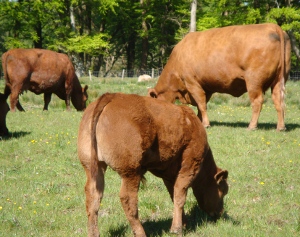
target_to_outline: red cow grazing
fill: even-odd
[[[290,59],[291,47],[288,35],[277,25],[273,24],[260,24],[255,25],[232,26],[213,29],[202,32],[196,32],[190,33],[180,42],[175,47],[154,89],[149,89],[148,94],[153,97],[171,102],[174,102],[177,98],[183,103],[188,103],[197,106],[198,110],[198,116],[205,127],[210,126],[206,105],[213,93],[217,92],[222,93],[227,93],[237,97],[248,92],[252,107],[252,116],[248,129],[256,129],[260,112],[263,104],[263,94],[270,86],[272,91],[272,97],[278,116],[277,130],[285,130],[284,117],[284,95],[285,85],[290,69]]]
[[[184,207],[188,188],[191,187],[201,209],[213,216],[219,217],[223,210],[223,198],[228,192],[227,178],[228,172],[217,167],[208,143],[205,129],[198,118],[192,110],[185,106],[178,106],[148,97],[142,97],[137,95],[115,94],[105,94],[89,105],[85,111],[80,125],[78,139],[78,152],[79,158],[86,172],[87,180],[85,188],[86,198],[86,208],[88,219],[88,236],[99,236],[98,225],[98,212],[104,189],[104,176],[107,166],[118,172],[122,180],[120,194],[120,199],[125,213],[135,236],[146,236],[143,228],[138,217],[138,193],[139,185],[145,173],[149,171],[162,179],[174,203],[173,218],[171,232],[182,234],[182,220],[184,213]]]
[[[48,110],[48,105],[51,99],[52,92],[55,94],[61,99],[65,100],[67,110],[70,110],[70,98],[75,108],[79,111],[84,110],[86,106],[87,94],[87,86],[82,88],[76,74],[73,66],[67,55],[48,50],[38,49],[12,49],[2,55],[2,67],[4,71],[4,76],[6,81],[5,94],[6,96],[10,95],[11,110],[14,111],[16,106],[20,111],[24,111],[24,110],[18,100],[19,95],[24,91],[29,90],[37,94],[44,93],[44,110]]]
[[[4,94],[0,93],[0,136],[4,136],[8,135],[8,130],[6,126],[6,116],[9,110],[9,107],[6,101],[7,99],[7,98]]]

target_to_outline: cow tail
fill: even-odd
[[[281,107],[283,112],[283,116],[285,116],[285,101],[284,103],[285,97],[285,73],[286,69],[285,54],[286,56],[285,47],[285,38],[283,30],[279,27],[278,26],[279,30],[280,39],[281,57],[281,67],[279,75],[280,89],[280,95]]]
[[[11,93],[11,89],[8,82],[9,82],[7,71],[7,61],[6,63],[7,55],[9,53],[5,52],[2,56],[1,61],[2,59],[2,66],[4,77],[6,83],[4,91],[5,98],[7,99],[8,97]]]
[[[96,129],[97,123],[102,112],[106,105],[112,101],[116,94],[106,93],[99,98],[94,109],[92,117],[91,128],[91,164],[90,169],[91,173],[91,177],[95,178],[97,176],[98,170],[98,159],[97,144]]]

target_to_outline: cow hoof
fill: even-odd
[[[284,128],[279,128],[275,129],[279,132],[284,131],[286,131],[286,127],[282,127]]]
[[[250,131],[254,131],[258,129],[257,127],[248,127],[247,130]]]
[[[182,228],[171,228],[170,233],[178,236],[182,236]]]
[[[171,236],[182,237],[183,236],[182,232],[174,232],[170,231]]]

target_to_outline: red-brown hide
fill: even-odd
[[[149,171],[162,179],[174,203],[173,217],[171,232],[182,234],[182,220],[184,213],[183,209],[185,202],[188,188],[191,187],[201,209],[213,216],[220,216],[223,210],[223,198],[228,191],[227,178],[228,172],[217,167],[208,143],[205,129],[196,115],[191,109],[185,106],[178,106],[148,97],[143,97],[136,95],[127,95],[126,94],[105,94],[89,105],[85,111],[80,125],[78,137],[78,156],[86,172],[87,180],[85,188],[86,200],[86,208],[88,219],[88,230],[89,236],[99,236],[98,225],[98,212],[104,189],[104,177],[105,171],[108,165],[119,174],[122,180],[121,184],[120,197],[123,208],[135,236],[146,236],[138,217],[138,188],[144,174]]]
[[[12,49],[2,55],[2,66],[6,83],[5,91],[4,92],[5,96],[10,96],[10,100],[11,110],[14,111],[16,106],[20,111],[24,111],[24,110],[18,100],[19,95],[24,91],[29,90],[37,94],[44,93],[44,110],[48,110],[48,105],[51,99],[52,93],[56,94],[60,99],[64,100],[68,111],[70,108],[70,98],[76,110],[80,111],[84,110],[86,106],[87,94],[87,85],[83,89],[75,73],[73,65],[67,55],[43,49]]]
[[[254,25],[232,26],[221,28],[217,28],[201,32],[196,32],[190,33],[180,42],[175,46],[165,67],[154,89],[149,89],[148,94],[153,97],[171,102],[174,102],[177,98],[183,103],[188,103],[197,106],[198,110],[198,116],[205,127],[211,126],[207,115],[206,105],[213,93],[217,92],[222,93],[227,93],[237,97],[248,92],[252,107],[252,116],[248,129],[256,129],[263,101],[263,95],[266,90],[271,87],[272,93],[272,97],[278,116],[277,130],[285,130],[284,117],[284,95],[285,85],[290,69],[290,55],[291,47],[288,35],[277,25],[273,24],[258,24]]]
[[[4,94],[0,93],[0,136],[7,136],[8,134],[8,130],[6,126],[6,116],[9,110],[9,107],[7,103],[7,98]]]

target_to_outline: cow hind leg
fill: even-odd
[[[19,111],[25,111],[21,105],[19,101],[19,94],[21,91],[21,87],[16,87],[12,90],[11,90],[6,86],[5,90],[5,94],[9,93],[6,91],[10,90],[11,91],[10,96],[10,107],[12,112],[15,112],[16,110],[16,106]]]
[[[44,93],[44,106],[43,110],[48,110],[48,106],[51,100],[52,93]]]
[[[90,170],[86,169],[87,181],[85,186],[86,204],[86,210],[88,218],[88,236],[91,237],[97,237],[101,235],[99,235],[98,224],[98,213],[104,190],[104,175],[106,168],[106,164],[102,163],[99,163],[98,170],[98,172],[95,177],[92,177],[91,174]]]
[[[262,108],[263,100],[263,92],[260,90],[262,89],[250,90],[248,88],[248,92],[251,103],[252,109],[252,115],[250,123],[248,127],[249,130],[253,130],[257,129],[257,126],[260,113]]]
[[[124,210],[126,216],[131,226],[134,236],[139,237],[146,237],[146,235],[138,216],[138,193],[139,185],[141,180],[141,176],[137,175],[131,175],[133,176],[126,177],[122,177],[122,181],[121,185],[120,196],[121,203]]]
[[[285,130],[284,117],[284,106],[285,108],[284,99],[284,92],[279,82],[277,83],[276,83],[274,87],[271,88],[272,92],[272,98],[275,108],[276,109],[278,118],[277,129],[279,131]]]

